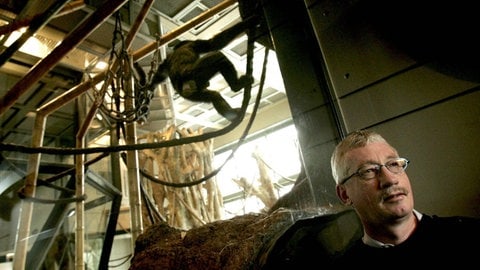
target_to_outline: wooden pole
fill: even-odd
[[[127,171],[129,186],[130,215],[131,219],[131,223],[132,245],[134,246],[136,238],[143,233],[143,227],[141,206],[140,178],[138,164],[138,150],[129,150],[127,153]],[[137,143],[136,122],[128,122],[126,125],[126,136],[125,140],[127,145],[133,145]],[[134,102],[132,98],[127,98],[125,101],[125,110],[131,110],[134,106]],[[127,96],[133,96],[134,81],[132,76],[131,81],[127,87]]]
[[[46,57],[42,61],[36,65],[0,99],[0,117],[4,113],[46,73],[58,63],[67,53],[78,45],[82,41],[97,27],[120,7],[128,1],[126,0],[111,0],[89,17],[90,19],[81,24],[58,46]],[[64,94],[49,102],[37,110],[36,122],[33,134],[32,147],[41,147],[43,143],[44,128],[47,115],[68,103],[80,95],[105,78],[106,71],[96,75],[92,80],[79,84]],[[142,58],[155,50],[158,45],[162,45],[185,32],[226,8],[237,2],[237,0],[226,0],[189,21],[173,31],[161,37],[160,44],[154,42],[140,49],[133,53],[134,61]],[[32,211],[32,203],[28,202],[24,208],[22,205],[22,211],[15,250],[14,269],[24,269],[29,236]],[[39,153],[30,155],[28,174],[26,180],[27,185],[30,187],[26,196],[34,196],[35,192],[36,182],[41,155]]]
[[[67,92],[44,105],[38,110],[41,111],[52,112],[66,104],[74,99],[84,92],[90,89],[91,85],[94,85],[105,79],[107,72],[101,72],[93,77],[90,81],[86,81],[74,87]],[[161,37],[162,45],[169,41],[175,37],[180,35],[187,31],[192,27],[194,27],[193,21],[200,23],[212,16],[216,14],[212,10],[216,11],[217,13],[238,1],[234,0],[227,0],[201,14],[185,24],[189,26],[188,28],[183,25]],[[157,49],[158,42],[152,42],[152,43],[134,52],[133,55],[134,61],[145,56]],[[126,38],[128,41],[129,37]],[[0,106],[2,106],[1,102]]]
[[[129,193],[131,207],[130,207],[132,223],[132,248],[136,238],[143,230],[141,215],[141,211],[139,210],[140,198],[138,168],[132,164],[138,164],[138,158],[135,151],[128,151],[128,180],[130,184]],[[84,253],[84,201],[76,203],[77,215],[77,224],[81,224],[76,232],[76,260],[78,269],[84,269],[83,261]],[[141,25],[148,13],[148,11],[153,4],[154,0],[147,0],[144,4],[141,11],[137,17],[125,40],[126,50],[130,47],[139,30]],[[95,102],[90,109],[77,133],[77,147],[82,148],[86,147],[85,135],[101,103]],[[85,180],[83,164],[84,162],[84,155],[78,155],[75,161],[77,169],[76,190],[77,196],[83,195],[85,188]],[[133,97],[133,79],[131,76],[128,89],[123,89],[128,92],[126,96]],[[103,100],[103,94],[113,78],[109,77],[107,81],[103,83],[101,100]],[[133,102],[132,98],[128,98],[125,102],[126,110],[133,109]],[[127,134],[135,134],[135,126],[133,122],[133,127],[130,122],[127,126]],[[111,68],[114,72],[118,69],[120,60],[116,58]],[[127,138],[127,144],[135,144],[135,143]],[[135,154],[132,156],[131,152]],[[136,170],[136,177],[134,170]]]
[[[19,38],[3,51],[0,55],[0,66],[3,66],[27,41],[30,38],[40,29],[45,25],[46,25],[51,18],[65,5],[68,0],[60,0],[51,5],[45,12],[40,15],[36,17],[30,22],[29,26],[25,32]]]
[[[19,97],[24,93],[58,62],[68,51],[72,49],[80,42],[103,21],[128,0],[111,0],[91,15],[89,19],[82,24],[74,31],[58,46],[45,58],[38,64],[33,67],[15,86],[10,89],[4,97],[0,98],[0,115],[12,106]],[[31,201],[22,205],[21,218],[19,221],[19,228],[15,250],[14,265],[13,269],[25,269],[25,263],[31,224],[33,207]],[[28,170],[25,187],[25,197],[34,197],[35,193],[38,174],[38,170],[40,163],[41,155],[39,153],[31,155],[29,159]],[[32,147],[41,147],[43,143],[43,137],[45,129],[46,115],[37,113],[34,129],[32,143]]]
[[[33,208],[33,201],[24,200],[21,205],[20,218],[18,228],[13,265],[13,269],[25,269],[28,246],[28,242],[30,235],[30,230]],[[34,197],[36,193],[36,183],[38,175],[38,169],[40,165],[41,154],[33,154],[29,156],[27,171],[27,174],[25,180],[24,193],[25,197]],[[43,134],[45,129],[46,117],[37,115],[34,125],[34,130],[38,130],[43,131],[39,134],[33,134],[32,141],[32,145],[37,146],[41,146],[43,143]]]
[[[172,31],[167,33],[161,37],[159,42],[153,42],[141,48],[134,52],[133,57],[135,62],[141,59],[156,50],[158,46],[163,45],[184,33],[189,30],[193,27],[200,24],[209,18],[226,8],[236,3],[238,0],[226,0],[220,3],[216,6],[200,14],[181,26]]]

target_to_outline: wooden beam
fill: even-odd
[[[0,98],[0,116],[11,107],[12,107],[14,103],[47,73],[69,52],[77,46],[91,33],[117,10],[129,0],[110,0],[90,15],[88,19],[84,21],[76,28],[47,56],[37,64],[8,91],[4,96]]]

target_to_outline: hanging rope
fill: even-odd
[[[156,39],[157,45],[156,49],[153,54],[152,58],[149,72],[147,76],[140,65],[138,63],[134,63],[135,70],[137,71],[137,76],[134,76],[134,83],[135,99],[136,117],[136,121],[141,124],[146,122],[149,115],[150,109],[150,103],[154,96],[155,87],[152,83],[152,77],[156,72],[161,61],[160,47],[160,36],[157,35]]]
[[[125,37],[122,30],[121,17],[120,13],[116,11],[115,18],[116,18],[112,41],[112,49],[109,57],[107,75],[104,82],[110,82],[109,86],[105,88],[104,94],[93,85],[92,86],[96,94],[96,101],[101,111],[111,119],[122,124],[137,121],[142,124],[147,121],[150,103],[154,95],[154,91],[146,77],[141,67],[137,66],[137,73],[140,72],[136,77],[135,75],[131,58],[127,50],[125,42]],[[126,109],[125,102],[128,99],[133,100],[134,108]],[[114,59],[117,59],[118,66],[118,70],[113,70]],[[149,72],[153,72],[157,69],[153,69]],[[119,49],[116,48],[119,43]],[[158,61],[155,59],[151,62]]]
[[[250,130],[256,115],[256,113],[260,104],[261,97],[265,80],[268,55],[269,49],[265,47],[265,52],[264,61],[260,83],[259,89],[257,95],[253,110],[250,118],[245,129],[234,148],[232,150],[230,154],[227,158],[219,167],[200,179],[194,181],[182,183],[175,183],[161,180],[153,176],[143,169],[140,169],[140,174],[144,177],[156,183],[171,187],[181,188],[186,187],[197,185],[204,182],[213,177],[216,176],[228,161],[233,158],[234,155],[238,149],[243,143]],[[250,76],[252,73],[252,65],[254,42],[250,37],[252,35],[249,35],[248,45],[247,64],[247,71]],[[248,101],[250,100],[251,86],[252,85],[245,87],[244,98],[241,109],[241,115],[237,118],[243,119],[248,105]]]

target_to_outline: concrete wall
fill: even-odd
[[[395,146],[401,155],[412,160],[407,172],[412,182],[417,209],[423,212],[441,215],[461,215],[480,216],[480,169],[476,161],[480,153],[480,94],[479,90],[480,74],[477,64],[468,58],[477,59],[478,54],[464,45],[476,42],[468,36],[458,35],[456,30],[471,26],[465,19],[449,20],[450,25],[442,25],[437,29],[432,28],[437,22],[428,22],[428,27],[424,26],[422,7],[408,6],[409,1],[395,2],[398,9],[386,9],[376,1],[282,1],[265,0],[264,8],[285,84],[293,119],[298,131],[300,144],[307,174],[310,178],[312,192],[317,204],[337,203],[329,161],[334,145],[347,133],[356,129],[369,128],[380,132]],[[436,13],[439,23],[448,13],[446,8]],[[468,9],[452,13],[468,17]],[[414,22],[404,24],[402,20]]]

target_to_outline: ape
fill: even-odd
[[[253,82],[253,78],[246,75],[238,77],[236,69],[224,54],[219,51],[239,35],[250,27],[254,27],[258,19],[251,17],[227,29],[208,40],[188,40],[182,41],[175,45],[173,50],[159,66],[156,72],[151,79],[151,85],[155,86],[169,77],[172,84],[177,93],[189,100],[199,102],[211,102],[217,112],[232,122],[239,114],[239,108],[232,108],[224,98],[216,91],[208,89],[210,79],[218,73],[222,74],[232,91],[236,92]]]

